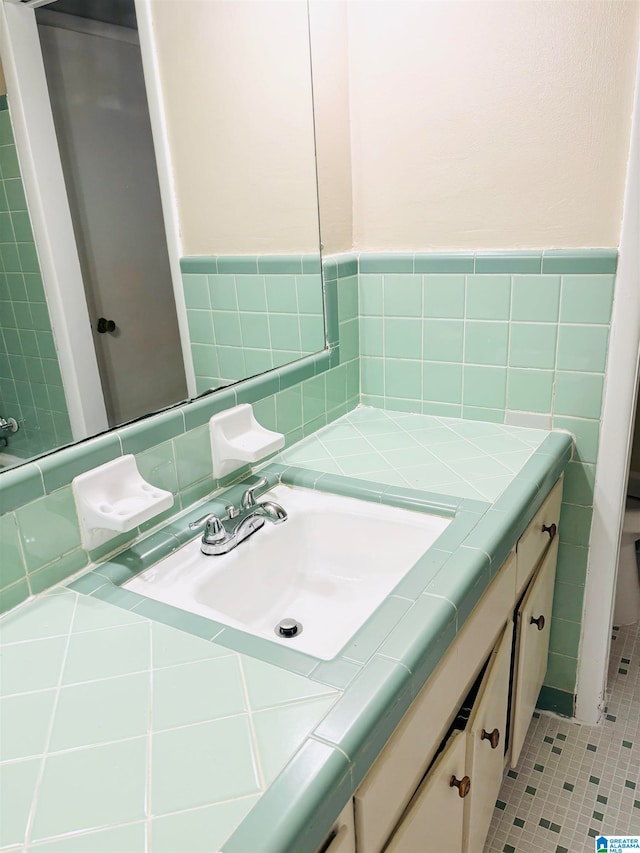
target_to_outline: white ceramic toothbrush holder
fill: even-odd
[[[75,477],[72,481],[72,488],[77,510],[83,547],[89,550],[93,549],[119,534],[133,529],[173,506],[174,500],[172,493],[154,486],[144,480],[139,472],[133,455],[125,455]]]
[[[256,421],[251,404],[242,404],[215,415],[209,420],[213,463],[213,475],[217,480],[248,464],[253,464],[285,446],[285,435],[264,428]]]

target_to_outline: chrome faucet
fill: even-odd
[[[216,514],[211,513],[188,525],[190,529],[204,528],[201,544],[201,552],[206,555],[217,555],[226,554],[262,527],[267,520],[276,525],[287,520],[287,513],[279,504],[268,500],[257,503],[254,494],[268,484],[266,478],[262,478],[259,482],[245,491],[241,499],[240,509],[231,504],[226,507],[227,513],[221,520]]]

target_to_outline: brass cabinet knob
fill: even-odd
[[[544,615],[541,615],[537,618],[531,617],[530,624],[534,624],[537,625],[538,631],[542,631],[545,625],[545,620]]]
[[[453,775],[450,780],[450,787],[458,787],[459,797],[461,798],[465,798],[469,792],[470,788],[470,778],[466,776],[459,780]]]
[[[488,732],[483,729],[480,737],[482,741],[483,740],[488,740],[492,749],[496,749],[498,745],[500,740],[500,736],[499,731],[496,727],[492,732]]]
[[[548,526],[544,524],[542,526],[542,532],[548,533],[551,541],[555,538],[557,531],[557,527],[555,523]]]

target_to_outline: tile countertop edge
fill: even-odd
[[[390,636],[401,632],[404,625],[414,633],[414,641],[393,660],[384,654],[391,641],[387,638],[303,745],[292,761],[276,779],[223,847],[224,853],[248,850],[259,838],[261,850],[281,853],[316,849],[322,842],[334,821],[361,781],[479,599],[506,556],[533,517],[572,456],[573,440],[569,433],[553,432],[545,438],[495,504],[482,515],[477,515],[462,546],[451,553],[460,570],[465,563],[466,582],[455,604],[440,595],[429,593],[429,586],[402,618]],[[410,622],[416,622],[417,608],[431,608],[433,630],[419,632]],[[319,779],[314,778],[319,742],[326,748]],[[295,480],[295,468],[289,467],[279,472],[286,483]],[[493,560],[479,545],[483,540],[498,548]],[[470,514],[463,502],[455,500],[459,518]],[[316,474],[314,485],[307,481],[304,485],[320,488],[327,475]],[[303,786],[299,796],[293,797],[293,779]],[[434,579],[446,578],[447,560]],[[341,763],[339,773],[335,751],[339,754],[350,771]],[[314,760],[305,768],[305,756],[313,754]],[[335,784],[326,786],[329,777]]]

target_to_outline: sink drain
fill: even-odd
[[[274,631],[278,637],[290,639],[295,637],[302,633],[303,628],[302,624],[290,618],[283,619],[275,626]]]

